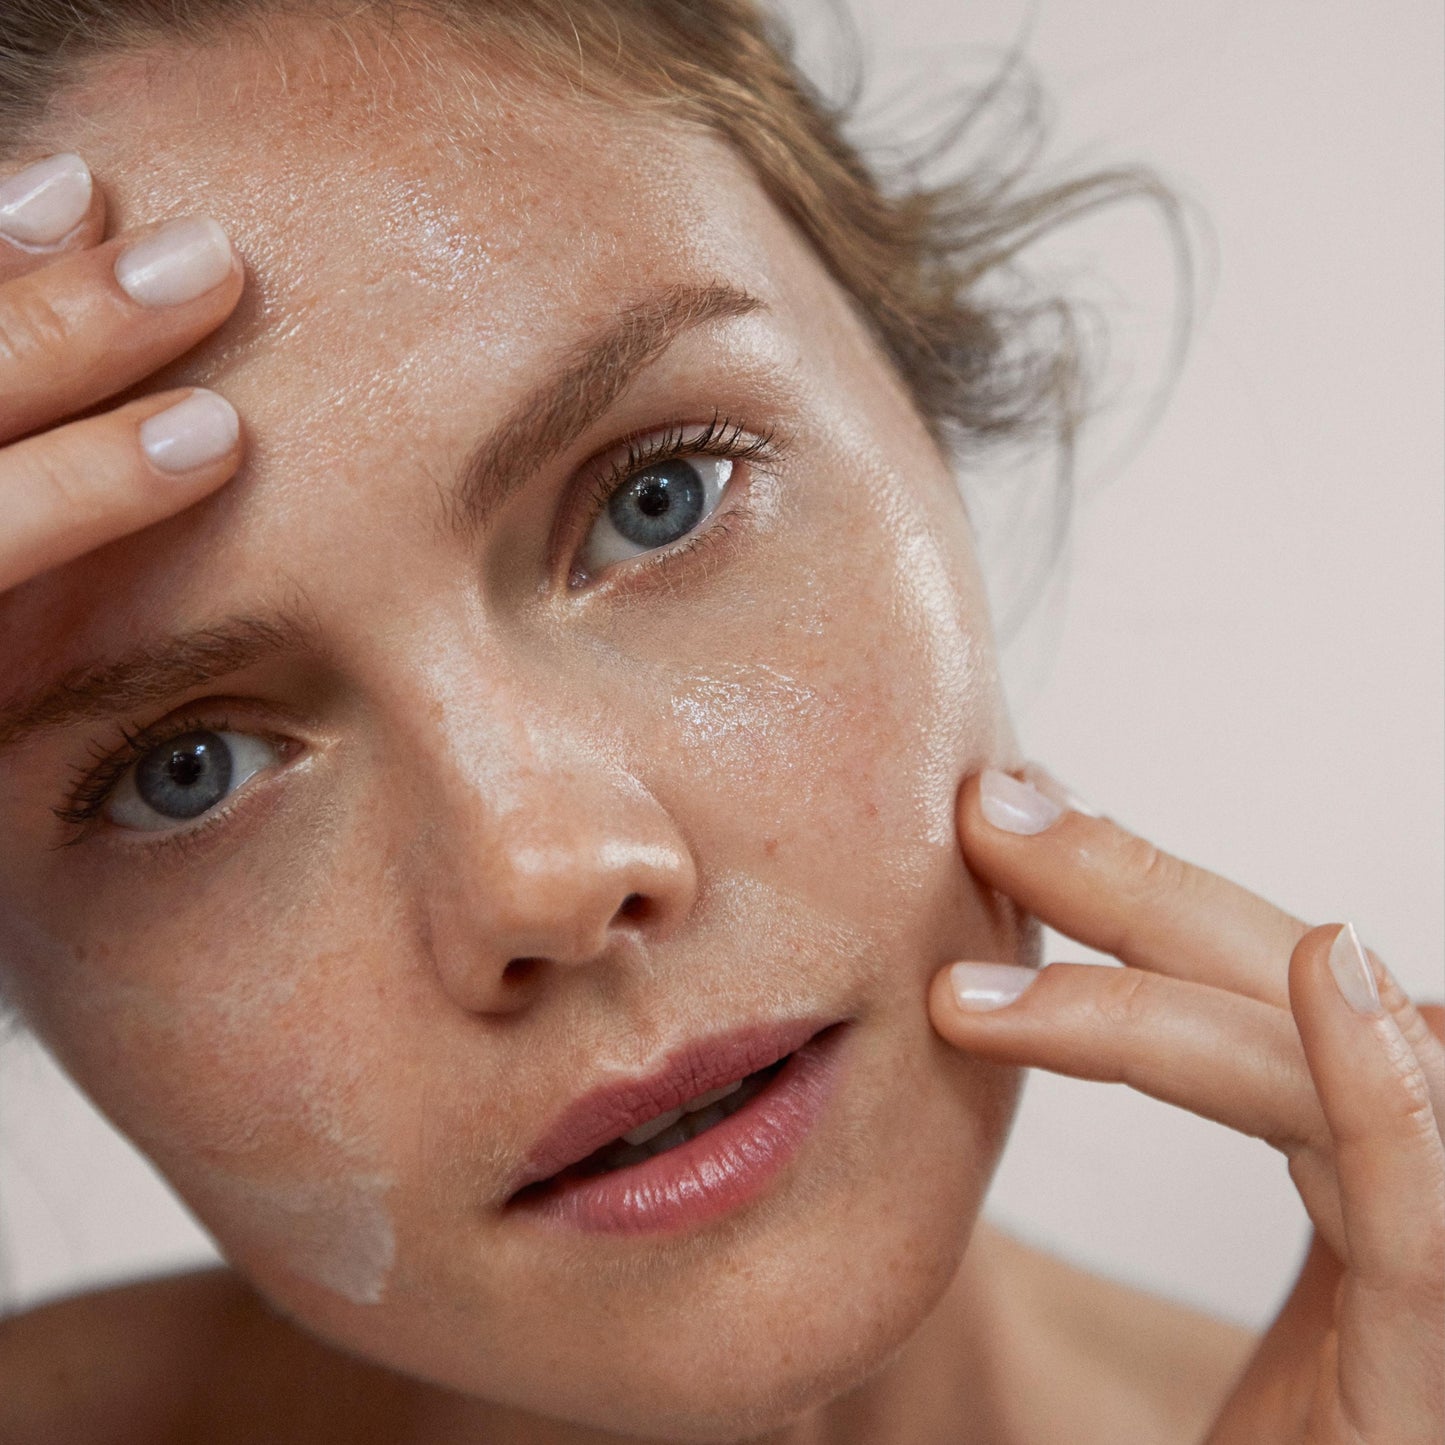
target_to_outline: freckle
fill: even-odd
[[[778,839],[774,837],[765,839],[764,844],[764,851],[766,855],[770,857],[775,854],[778,846]]]

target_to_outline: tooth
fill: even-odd
[[[659,1115],[634,1129],[623,1133],[621,1137],[628,1143],[636,1146],[644,1144],[660,1134],[679,1120],[684,1111],[681,1107]]]
[[[742,1079],[728,1085],[704,1093],[686,1103],[682,1107],[682,1112],[694,1112],[707,1107],[725,1098],[738,1091],[742,1086]]]

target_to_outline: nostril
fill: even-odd
[[[515,986],[525,983],[533,976],[541,964],[541,960],[534,957],[521,957],[512,959],[506,966],[502,976],[504,983]]]
[[[624,899],[618,910],[618,918],[634,921],[642,921],[651,913],[651,904],[644,895],[635,892]]]

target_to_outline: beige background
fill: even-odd
[[[1170,266],[1158,226],[1137,207],[1051,245],[1038,263],[1112,314],[1116,410],[1086,450],[1071,565],[1007,659],[1025,746],[1098,805],[1178,852],[1230,874],[1315,922],[1350,917],[1417,994],[1441,995],[1442,921],[1442,204],[1442,20],[1437,0],[1268,0],[1255,4],[1117,0],[857,0],[880,89],[919,115],[959,74],[979,74],[978,45],[1008,45],[1032,17],[1026,49],[1056,101],[1056,159],[1084,164],[1140,158],[1159,166],[1210,218],[1213,258],[1191,357],[1167,415],[1121,465],[1118,453],[1146,407],[1168,325]],[[1287,1285],[1306,1232],[1281,1160],[1264,1146],[1117,1088],[1034,1076],[991,1201],[994,1217],[1090,1265],[1252,1323],[1263,1323]],[[144,1165],[22,1039],[0,1049],[0,1239],[12,1301],[207,1257],[210,1247]],[[1088,956],[1052,938],[1051,958]],[[788,10],[809,18],[817,0],[795,0]]]

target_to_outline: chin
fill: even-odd
[[[729,1445],[778,1432],[841,1400],[892,1363],[935,1309],[956,1274],[966,1239],[952,1248],[898,1262],[871,1278],[864,1275],[787,1302],[785,1309],[762,1306],[742,1320],[724,1321],[703,1360],[661,1366],[673,1352],[660,1353],[651,1368],[629,1370],[630,1389],[576,1415],[577,1422],[638,1439]],[[757,1326],[765,1311],[772,1318],[766,1331]]]

